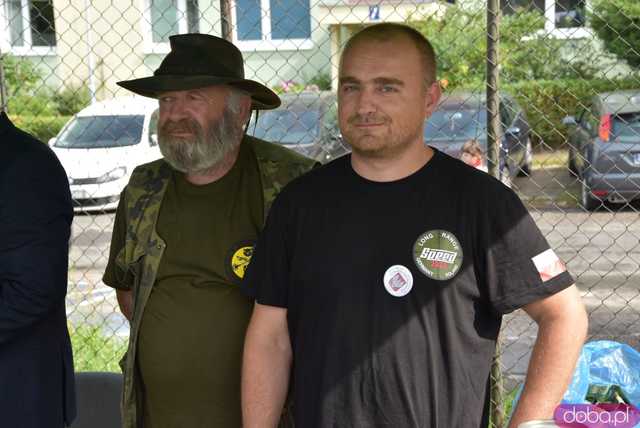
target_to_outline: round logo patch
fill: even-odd
[[[384,275],[383,282],[386,290],[392,295],[396,297],[402,297],[406,295],[411,291],[413,284],[413,277],[409,269],[401,265],[394,265],[387,269]]]
[[[443,230],[432,230],[420,235],[413,246],[413,251],[414,261],[417,267],[428,277],[437,280],[447,280],[453,278],[458,272],[462,265],[463,255],[461,245],[453,233]]]
[[[242,279],[250,262],[253,251],[253,246],[242,246],[235,251],[231,257],[230,263],[233,272],[238,278]]]

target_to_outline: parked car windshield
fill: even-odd
[[[486,134],[486,110],[464,109],[440,109],[433,113],[431,117],[427,120],[424,133],[425,140],[430,141],[465,140],[477,138],[484,138]]]
[[[613,121],[612,134],[613,138],[618,139],[623,142],[627,142],[634,143],[632,142],[640,143],[640,113],[632,113],[630,114],[623,114],[615,116]]]
[[[264,140],[286,144],[312,144],[318,135],[321,115],[319,110],[287,110],[283,109],[264,112],[259,114],[257,125],[251,126],[249,132],[256,137]]]
[[[56,140],[55,147],[68,148],[103,148],[127,146],[138,144],[140,142],[144,120],[144,115],[115,115],[111,116],[97,116],[75,117]]]

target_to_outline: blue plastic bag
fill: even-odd
[[[640,353],[628,345],[612,341],[602,340],[590,342],[584,345],[571,383],[564,396],[562,402],[571,404],[586,403],[585,397],[590,384],[619,385],[635,407],[640,407]]]
[[[602,340],[585,343],[583,347],[571,382],[562,400],[562,404],[586,404],[589,402],[585,399],[590,384],[615,385],[620,386],[633,406],[640,408],[640,353],[628,345],[612,341]],[[521,385],[515,398],[512,410],[514,410],[522,392],[523,386]],[[640,428],[640,424],[635,427]]]

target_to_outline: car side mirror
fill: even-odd
[[[150,140],[151,146],[157,146],[158,144],[158,137],[156,133],[150,135]]]
[[[48,144],[49,147],[53,147],[54,143],[55,145],[56,139],[55,137],[49,139],[47,144]]]
[[[576,120],[574,116],[565,116],[562,120],[562,124],[566,126],[576,126],[577,124]]]

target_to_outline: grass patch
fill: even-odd
[[[519,386],[515,386],[511,391],[507,392],[505,391],[503,395],[503,400],[502,404],[504,415],[505,421],[504,419],[505,426],[509,420],[512,413],[514,409],[515,399],[519,390]],[[488,428],[498,428],[490,418]],[[493,401],[490,406],[491,408],[491,413],[493,410]]]
[[[70,334],[73,351],[75,371],[98,371],[121,372],[118,362],[125,352],[127,345],[127,341],[115,336],[105,336],[99,327],[91,327],[82,326],[78,327],[70,327]]]
[[[533,169],[567,168],[568,168],[568,150],[555,150],[553,151],[534,152],[533,157]]]

